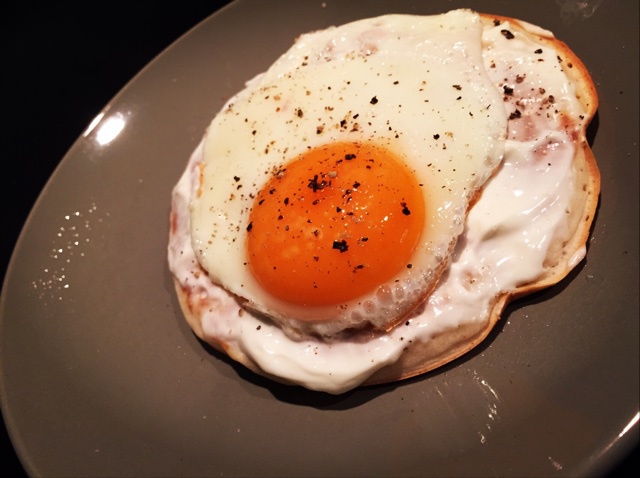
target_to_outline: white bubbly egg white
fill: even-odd
[[[463,9],[436,16],[391,15],[360,21],[301,36],[294,46],[226,105],[209,126],[204,144],[201,194],[191,200],[193,245],[198,259],[211,278],[268,316],[321,321],[322,330],[352,327],[355,321],[397,316],[399,310],[411,310],[436,282],[437,272],[463,228],[469,201],[502,161],[506,124],[502,97],[484,70],[481,44],[482,26],[478,15]],[[405,268],[380,288],[394,292],[393,300],[379,300],[378,288],[350,302],[320,307],[301,306],[284,302],[265,292],[250,271],[245,245],[249,216],[256,195],[275,172],[309,148],[342,142],[374,142],[400,155],[422,186],[427,217],[419,246],[411,257],[412,269]]]
[[[482,37],[484,64],[496,90],[505,94],[505,114],[512,117],[509,123],[503,163],[494,177],[486,184],[481,196],[470,211],[466,221],[464,234],[454,252],[448,272],[427,301],[424,308],[405,325],[398,326],[387,334],[368,341],[325,343],[313,339],[293,341],[276,325],[242,310],[234,298],[201,272],[191,241],[189,206],[199,183],[198,163],[203,158],[203,143],[194,153],[184,174],[174,189],[173,210],[178,211],[169,247],[169,259],[171,270],[182,286],[192,291],[211,308],[202,310],[201,323],[203,336],[225,342],[231,355],[239,358],[248,357],[267,373],[314,390],[341,393],[359,385],[377,370],[398,360],[408,342],[415,341],[427,342],[435,335],[463,324],[485,322],[495,296],[536,278],[541,273],[551,238],[566,233],[566,211],[570,203],[574,177],[572,166],[575,146],[570,135],[581,128],[583,111],[556,58],[557,53],[547,46],[539,53],[537,47],[519,34],[507,41],[501,30],[510,28],[506,22],[499,26],[485,28]],[[561,115],[570,118],[570,129],[563,126]],[[574,263],[582,259],[583,249],[574,257]]]

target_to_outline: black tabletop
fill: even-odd
[[[37,197],[65,153],[90,122],[117,92],[142,68],[165,48],[184,33],[228,2],[219,0],[164,1],[147,0],[132,2],[89,3],[77,1],[55,2],[7,2],[0,8],[2,76],[2,181],[1,193],[3,209],[0,242],[0,270],[3,278],[19,234]],[[25,476],[24,472],[14,451],[3,421],[0,431],[0,476]],[[610,476],[636,476],[638,469],[638,451],[636,448]]]

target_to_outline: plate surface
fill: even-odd
[[[179,40],[136,76],[106,107],[65,156],[39,198],[21,234],[5,278],[0,305],[0,389],[3,414],[16,449],[29,475],[66,476],[107,475],[199,476],[203,475],[352,476],[567,476],[603,474],[638,442],[638,14],[637,2],[607,2],[588,12],[577,7],[585,2],[434,1],[266,2],[240,0],[222,9]],[[359,389],[338,397],[273,384],[245,370],[199,343],[182,318],[165,261],[170,193],[209,121],[220,107],[248,79],[268,67],[303,32],[389,12],[433,14],[464,6],[521,19],[543,26],[568,43],[589,68],[598,89],[601,109],[589,133],[602,175],[602,197],[585,261],[561,285],[511,305],[497,328],[482,345],[453,364],[419,378],[391,385]]]

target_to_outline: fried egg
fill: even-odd
[[[431,17],[385,16],[299,37],[295,46],[226,105],[192,155],[173,192],[168,258],[182,312],[196,335],[255,372],[275,380],[329,393],[341,393],[363,384],[385,383],[421,374],[454,360],[482,341],[497,322],[508,300],[556,283],[582,260],[600,190],[598,169],[584,134],[598,106],[597,93],[588,72],[578,57],[546,30],[515,19],[479,14],[483,26],[478,37],[478,15],[464,10]],[[397,319],[413,306],[412,291],[428,290],[430,281],[438,283],[401,322]],[[356,64],[357,79],[342,69]],[[409,74],[409,57],[414,59],[414,75]],[[319,71],[334,72],[321,79]]]
[[[470,203],[503,159],[507,122],[502,95],[486,72],[482,54],[482,25],[478,14],[462,9],[437,16],[388,15],[304,35],[268,71],[249,82],[246,88],[229,101],[208,127],[199,165],[198,188],[190,204],[192,246],[198,261],[212,281],[230,293],[247,309],[277,321],[286,333],[297,338],[312,335],[335,338],[341,331],[369,327],[387,331],[403,320],[435,287],[463,230]]]

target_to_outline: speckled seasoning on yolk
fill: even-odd
[[[425,219],[424,198],[414,174],[404,165],[401,159],[385,148],[365,143],[337,143],[309,150],[277,172],[256,196],[249,220],[247,239],[248,260],[252,272],[262,287],[281,300],[307,305],[329,305],[356,298],[394,277],[401,269],[411,267],[411,258],[419,240]]]

